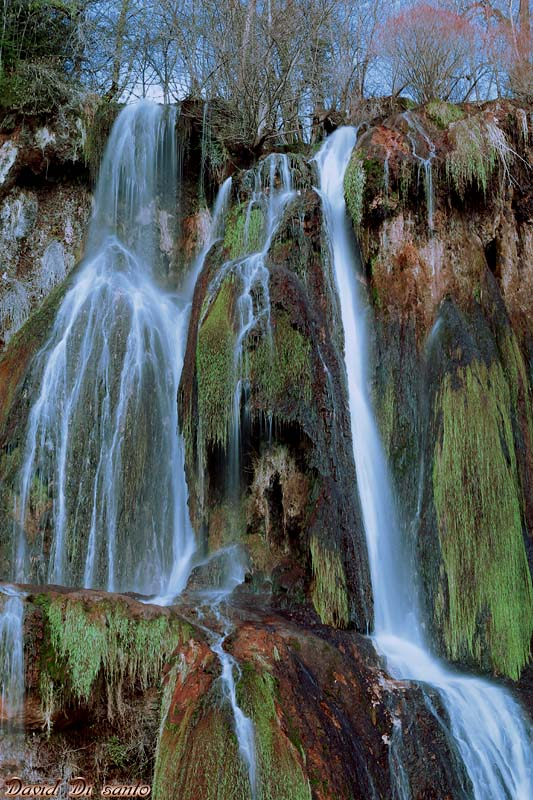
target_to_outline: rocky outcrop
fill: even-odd
[[[20,328],[34,308],[38,307],[53,288],[64,280],[81,256],[91,200],[88,161],[88,141],[92,135],[88,109],[80,109],[78,115],[72,113],[52,119],[3,115],[0,132],[0,286],[0,351]]]
[[[50,587],[19,586],[24,593],[24,640],[25,692],[23,704],[15,716],[0,704],[0,778],[16,775],[31,782],[60,778],[65,782],[74,775],[82,775],[90,782],[108,780],[130,783],[133,778],[150,782],[160,714],[161,683],[164,666],[177,647],[184,656],[203,642],[203,636],[173,610],[144,604],[131,597],[87,590],[79,591]],[[0,593],[0,607],[8,598]]]
[[[394,116],[364,132],[352,157],[344,189],[360,244],[377,323],[375,398],[384,443],[393,467],[412,555],[421,566],[421,589],[433,635],[444,655],[453,660],[516,678],[529,659],[533,624],[531,495],[533,430],[531,376],[531,292],[532,272],[531,146],[530,111],[508,103],[458,107],[438,103]]]
[[[135,597],[92,591],[26,586],[24,625],[26,692],[22,715],[5,723],[1,738],[0,778],[15,775],[32,782],[83,775],[89,783],[153,783],[153,796],[159,800],[179,796],[187,799],[223,797],[227,800],[248,796],[247,775],[239,756],[231,709],[221,694],[220,663],[208,643],[205,626],[217,627],[217,617],[197,619],[198,600],[192,593],[176,607],[163,608],[139,602]],[[254,720],[259,797],[274,800],[391,797],[389,762],[391,755],[404,770],[414,798],[461,797],[466,781],[436,719],[428,709],[437,698],[425,698],[421,688],[389,680],[369,641],[354,632],[341,632],[300,618],[272,613],[261,598],[242,590],[227,609],[234,630],[225,646],[239,664],[237,699],[243,711]],[[25,734],[17,727],[24,720]]]
[[[392,797],[389,768],[391,753],[402,764],[414,798],[461,797],[466,780],[419,688],[390,680],[383,671],[370,642],[355,633],[337,632],[320,625],[304,626],[292,620],[247,604],[245,610],[233,609],[237,626],[227,646],[240,664],[241,676],[238,686],[238,701],[254,722],[258,778],[258,798],[305,799]],[[200,796],[232,798],[247,796],[247,777],[231,733],[232,721],[218,699],[220,690],[207,660],[200,678],[194,666],[168,672],[169,697],[156,764],[155,794],[161,800],[175,796],[176,791],[186,800]]]
[[[258,325],[247,335],[243,360],[248,370],[246,394],[241,411],[241,441],[232,439],[234,398],[237,387],[234,364],[242,280],[231,272],[245,254],[258,250],[262,224],[260,208],[253,208],[247,217],[246,202],[254,180],[246,172],[236,187],[236,202],[228,217],[224,241],[212,248],[196,286],[180,393],[180,413],[187,446],[186,465],[193,523],[207,552],[240,540],[250,552],[256,582],[271,581],[276,602],[285,602],[287,592],[294,602],[310,600],[323,621],[340,627],[355,626],[364,632],[372,622],[372,606],[365,540],[357,502],[355,470],[351,451],[341,339],[334,323],[337,303],[328,260],[330,256],[322,236],[319,198],[313,190],[312,170],[301,158],[290,162],[299,188],[288,206],[267,254],[269,336]],[[238,476],[233,475],[231,463],[238,463]],[[245,229],[250,242],[246,251]]]

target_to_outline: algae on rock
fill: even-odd
[[[315,583],[312,597],[314,605],[323,623],[342,628],[348,627],[350,621],[349,600],[346,579],[346,574],[341,557],[334,549],[329,549],[316,537],[312,537],[310,543],[312,567]]]
[[[350,161],[346,170],[344,180],[344,191],[347,207],[353,222],[355,228],[358,229],[362,222],[364,207],[364,193],[366,181],[366,172],[363,159],[359,153],[354,152],[351,157]]]

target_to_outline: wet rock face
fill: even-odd
[[[326,244],[323,238],[319,198],[311,187],[315,181],[310,167],[301,159],[292,163],[297,189],[273,238],[267,257],[270,336],[265,335],[258,324],[248,337],[244,356],[248,369],[247,389],[241,405],[241,435],[237,488],[229,486],[232,458],[231,417],[237,381],[233,378],[240,287],[239,278],[227,277],[230,263],[242,256],[243,236],[260,236],[260,211],[253,208],[247,220],[245,202],[251,193],[246,173],[236,185],[236,202],[228,216],[224,242],[213,247],[196,286],[179,397],[180,413],[187,446],[186,466],[193,523],[208,552],[240,540],[249,551],[255,582],[272,581],[274,574],[298,572],[298,589],[291,594],[305,604],[311,601],[323,621],[338,626],[366,630],[373,615],[365,542],[357,499],[342,357],[342,340],[334,324],[336,301]],[[282,585],[274,579],[274,592]]]
[[[52,289],[64,280],[81,256],[85,231],[90,212],[89,174],[85,159],[86,124],[80,109],[80,116],[45,122],[32,118],[21,123],[5,121],[0,138],[0,302],[0,352],[21,327],[33,309],[39,306]]]
[[[529,344],[531,340],[532,220],[527,210],[531,183],[531,143],[530,112],[509,103],[494,103],[480,108],[436,104],[394,116],[364,132],[353,155],[344,190],[360,244],[376,320],[374,398],[380,429],[398,489],[407,545],[419,570],[421,597],[434,640],[446,658],[516,679],[528,660],[533,623],[531,502],[533,413]]]
[[[164,666],[177,647],[187,660],[189,648],[202,647],[203,637],[174,611],[141,603],[129,596],[107,594],[94,591],[24,586],[24,657],[26,689],[21,709],[15,716],[6,713],[6,707],[0,706],[0,779],[16,775],[27,781],[36,782],[59,778],[66,782],[73,775],[83,775],[89,782],[109,780],[128,784],[138,780],[150,782],[160,717],[161,683]],[[0,594],[0,602],[5,602],[5,595]]]
[[[391,772],[401,762],[414,798],[463,797],[467,782],[420,689],[389,680],[382,670],[371,643],[354,633],[336,632],[321,626],[299,626],[287,618],[263,611],[249,603],[242,609],[234,608],[232,614],[236,628],[226,646],[240,664],[241,676],[236,692],[243,711],[253,719],[260,797],[288,798],[387,798],[392,797]],[[240,762],[232,732],[232,722],[224,705],[220,705],[219,689],[211,660],[198,650],[195,662],[177,672],[172,666],[167,675],[169,704],[165,713],[155,770],[155,793],[162,800],[178,795],[188,800],[201,796],[212,799],[220,795],[222,781],[227,800],[248,796],[246,773]]]
[[[209,646],[204,625],[217,627],[217,618],[199,617],[194,592],[187,594],[176,608],[150,606],[132,597],[94,591],[25,586],[24,641],[26,692],[21,713],[6,720],[5,708],[0,709],[3,727],[0,737],[0,779],[15,775],[32,782],[82,775],[90,782],[149,782],[158,800],[176,797],[193,800],[223,796],[225,800],[248,797],[247,776],[239,755],[231,708],[221,695],[220,662]],[[464,778],[433,714],[428,709],[435,698],[425,698],[420,689],[388,679],[369,640],[354,633],[336,631],[302,618],[298,621],[265,609],[265,600],[243,589],[227,609],[233,630],[225,646],[238,662],[237,702],[254,723],[260,796],[276,800],[391,797],[391,770],[402,764],[414,798],[460,797]]]

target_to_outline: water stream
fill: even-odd
[[[471,781],[474,800],[527,800],[533,797],[533,729],[509,691],[487,680],[460,674],[432,654],[424,636],[415,591],[416,582],[403,551],[391,482],[368,391],[368,334],[367,307],[358,287],[357,273],[358,262],[344,202],[343,178],[356,138],[356,130],[342,127],[327,140],[317,157],[326,226],[338,292],[345,338],[345,360],[358,488],[367,541],[375,608],[374,642],[379,652],[385,657],[390,674],[397,679],[418,681],[437,689],[448,717],[447,726]],[[409,800],[410,792],[403,769],[396,769],[396,797]]]
[[[1,681],[0,690],[0,728],[4,727],[3,721],[15,718],[21,713],[24,694],[24,668],[23,639],[22,635],[24,618],[24,592],[10,585],[2,585],[0,589],[0,674]]]
[[[206,634],[212,650],[218,657],[221,667],[220,680],[223,700],[230,706],[234,722],[234,728],[241,759],[247,770],[252,800],[257,797],[257,772],[254,725],[252,719],[244,714],[237,700],[237,685],[241,675],[240,666],[234,657],[224,649],[224,643],[233,630],[233,626],[227,614],[225,607],[234,590],[244,582],[247,569],[246,560],[238,545],[232,545],[211,555],[204,563],[214,559],[223,562],[223,571],[217,588],[202,591],[198,593],[200,604],[197,609],[200,621],[207,614],[214,616],[219,632],[200,624]]]
[[[417,160],[424,173],[424,186],[426,198],[428,230],[432,234],[434,225],[434,194],[433,183],[432,162],[436,155],[436,150],[435,145],[430,139],[418,119],[409,112],[404,112],[403,116],[409,127],[408,138],[411,144],[412,152],[413,157]],[[422,139],[428,151],[428,155],[424,157],[417,152],[416,139],[416,134]]]
[[[239,288],[236,304],[236,332],[234,348],[234,390],[228,474],[228,493],[231,499],[237,493],[240,482],[242,429],[248,422],[249,366],[246,354],[249,337],[259,335],[270,338],[271,334],[268,253],[287,207],[295,195],[290,158],[283,154],[271,154],[244,175],[243,185],[250,190],[250,198],[244,211],[245,219],[241,245],[244,254],[223,264],[208,290],[208,301],[204,314],[216,296],[221,284],[230,274],[234,275]]]

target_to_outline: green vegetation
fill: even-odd
[[[153,788],[153,800],[196,800],[200,797],[204,800],[250,800],[250,791],[247,773],[239,753],[230,709],[220,707],[221,699],[215,687],[201,697],[193,697],[181,707],[178,713],[174,713],[170,702],[168,712],[163,718],[162,730],[157,749]],[[169,677],[170,694],[175,685],[177,672],[174,668]]]
[[[446,375],[435,406],[435,415],[442,415],[443,437],[434,449],[433,488],[439,535],[447,580],[449,601],[444,627],[446,645],[451,659],[469,657],[481,663],[483,655],[483,640],[488,641],[493,669],[516,680],[530,658],[530,643],[533,626],[533,590],[523,540],[517,470],[510,414],[511,400],[509,388],[499,363],[488,368],[479,362],[458,371],[456,379]]]
[[[63,596],[52,598],[42,597],[36,601],[43,607],[46,629],[41,660],[41,699],[46,716],[50,717],[50,708],[57,703],[57,693],[70,693],[81,702],[88,702],[99,676],[103,674],[109,698],[120,708],[120,691],[126,685],[143,689],[158,684],[163,665],[179,644],[188,637],[188,626],[180,620],[164,615],[150,619],[133,618],[125,602],[100,600],[89,603]]]
[[[273,411],[291,402],[309,404],[312,399],[311,343],[292,325],[288,314],[281,313],[277,316],[273,327],[272,338],[264,336],[255,350],[250,355],[252,381],[257,393],[257,401],[263,411]]]
[[[240,204],[233,208],[227,221],[224,242],[224,247],[227,251],[230,259],[238,258],[250,253],[258,252],[262,245],[264,224],[262,211],[258,208],[252,208],[248,215],[248,204]]]
[[[379,427],[383,444],[388,458],[391,456],[392,444],[396,418],[395,407],[395,388],[393,379],[389,376],[386,381],[385,390],[375,393],[375,405]]]
[[[106,761],[110,764],[119,768],[123,769],[127,766],[130,759],[130,751],[127,745],[123,744],[115,734],[107,740],[105,747]]]
[[[235,380],[234,371],[234,334],[232,324],[233,288],[231,279],[227,279],[222,285],[199,330],[196,357],[196,368],[197,374],[199,427],[204,441],[211,445],[226,445],[233,398]]]
[[[350,161],[346,170],[344,180],[344,191],[347,208],[356,229],[360,227],[362,221],[363,211],[363,202],[366,179],[366,171],[363,161],[358,153],[354,152],[351,157]]]
[[[301,765],[305,762],[305,754],[298,740],[297,732],[293,730],[293,737],[296,744],[283,733],[278,716],[279,702],[277,695],[277,685],[273,676],[266,670],[258,672],[253,665],[243,664],[242,676],[237,688],[238,701],[245,713],[251,717],[254,723],[256,752],[258,771],[258,800],[311,800],[311,792],[309,782]]]
[[[494,124],[488,124],[475,117],[470,117],[459,121],[450,128],[449,137],[454,149],[447,155],[445,165],[446,177],[460,196],[464,196],[467,187],[476,186],[486,194],[489,181],[496,167],[500,162],[506,171],[508,166],[509,149],[506,144],[503,132]]]
[[[323,623],[341,628],[348,627],[350,619],[348,591],[345,570],[340,555],[334,550],[326,549],[317,536],[312,536],[310,543],[310,548],[314,581],[314,588],[312,592],[313,604]]]
[[[525,429],[524,433],[529,439],[530,444],[533,445],[533,406],[530,387],[525,364],[516,336],[511,331],[504,336],[501,347],[502,360],[510,389],[513,408],[517,409],[522,401],[525,414]]]
[[[76,0],[52,0],[48,2],[31,0],[12,0],[4,4],[0,37],[0,108],[31,113],[51,112],[67,105],[75,93],[72,75],[72,64],[78,56],[77,49],[79,42],[77,38],[80,7]]]
[[[458,121],[464,119],[465,113],[459,106],[452,103],[441,101],[434,101],[427,104],[425,108],[425,112],[428,118],[434,122],[439,128],[444,129],[448,128],[450,124]]]

